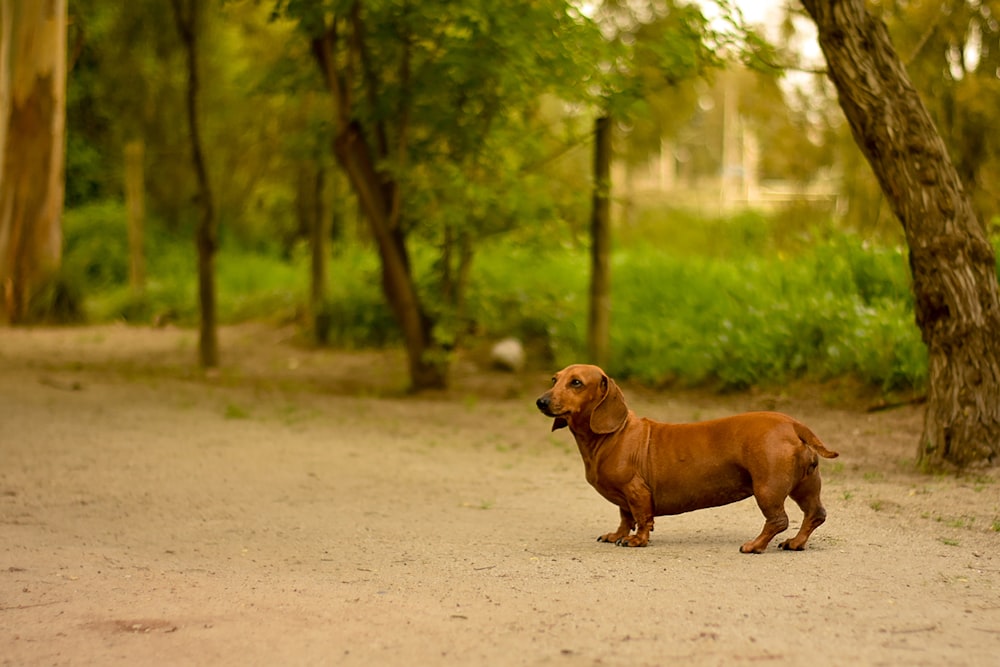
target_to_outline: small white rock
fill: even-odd
[[[524,367],[526,359],[525,351],[522,343],[517,338],[509,337],[499,341],[492,347],[490,355],[491,362],[495,367],[512,372],[520,372]]]

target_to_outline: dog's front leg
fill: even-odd
[[[597,541],[615,544],[628,537],[631,532],[635,527],[635,521],[630,511],[625,507],[620,507],[620,511],[621,521],[616,531],[598,537]]]
[[[634,477],[624,489],[624,494],[629,507],[629,513],[634,520],[635,534],[630,536],[626,534],[616,541],[618,545],[626,547],[643,547],[648,545],[650,533],[653,529],[654,519],[652,492],[643,480],[638,477]]]

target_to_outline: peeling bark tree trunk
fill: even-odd
[[[610,278],[611,227],[610,222],[610,173],[612,142],[612,123],[609,115],[596,118],[594,134],[594,175],[591,226],[591,267],[588,333],[588,352],[593,363],[600,366],[607,366],[609,360],[611,299]]]
[[[213,202],[201,143],[197,109],[199,92],[198,51],[198,28],[199,9],[197,0],[171,0],[178,32],[185,50],[187,63],[187,91],[186,108],[193,162],[198,190],[196,200],[200,210],[200,215],[196,232],[196,242],[198,255],[199,299],[200,307],[199,360],[202,368],[216,368],[219,363],[219,354],[217,330],[215,275],[215,256],[217,245]]]
[[[60,266],[62,240],[61,221],[64,193],[64,143],[66,60],[66,0],[38,0],[31,2],[0,0],[0,318],[17,324],[28,316],[27,310],[34,293]]]
[[[828,69],[856,141],[872,167],[893,210],[903,226],[909,248],[917,322],[929,353],[929,398],[918,456],[925,470],[991,464],[1000,461],[1000,317],[995,257],[988,239],[941,138],[892,45],[885,23],[868,13],[864,0],[801,0],[817,26]]]

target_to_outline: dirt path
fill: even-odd
[[[301,350],[284,331],[242,326],[223,331],[226,369],[208,380],[193,372],[195,334],[185,331],[102,327],[29,331],[0,329],[0,664],[425,665],[719,665],[762,662],[781,665],[994,665],[1000,652],[1000,485],[997,474],[973,478],[923,477],[908,470],[921,420],[918,407],[871,414],[831,409],[814,400],[769,396],[655,395],[624,387],[637,413],[682,422],[764,407],[790,412],[810,425],[842,458],[824,464],[824,500],[831,516],[803,552],[741,556],[737,546],[760,529],[761,517],[752,502],[658,520],[651,547],[631,551],[593,541],[617,524],[617,511],[587,486],[569,433],[552,432],[532,404],[545,385],[545,374],[519,378],[460,366],[452,393],[428,398],[401,397],[398,355]],[[794,527],[802,515],[788,504]]]

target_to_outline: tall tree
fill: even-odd
[[[64,147],[66,60],[66,0],[39,0],[34,2],[0,0],[0,296],[0,318],[14,323],[25,320],[33,293],[58,269],[61,256],[61,216],[64,194]]]
[[[308,38],[332,99],[335,131],[333,151],[354,192],[380,256],[382,288],[406,345],[412,389],[442,387],[446,382],[449,358],[474,238],[503,230],[534,214],[520,189],[533,179],[524,174],[541,130],[535,112],[545,94],[558,87],[568,101],[587,98],[579,56],[600,45],[599,35],[573,5],[564,0],[524,1],[501,13],[490,0],[464,2],[396,0],[278,1],[275,8],[294,18]],[[440,244],[439,281],[421,280],[410,257],[407,240],[417,233]]]
[[[378,95],[367,43],[361,2],[354,2],[342,16],[333,16],[312,41],[313,52],[333,98],[339,132],[334,142],[335,155],[353,187],[377,244],[381,258],[383,290],[403,334],[408,354],[411,383],[415,389],[444,387],[447,380],[447,368],[432,336],[432,324],[417,291],[402,221],[401,182],[382,167],[386,160],[397,160],[402,167],[408,154],[410,102],[405,90],[412,84],[410,64],[413,35],[403,35],[396,74],[403,93],[399,99],[397,135],[391,144],[386,123],[376,122],[371,136],[367,133],[355,107],[354,75],[368,79],[368,95]]]
[[[867,10],[865,0],[801,0],[817,26],[821,49],[856,142],[867,158],[895,214],[902,224],[909,248],[917,322],[928,349],[930,389],[918,459],[926,469],[996,463],[1000,458],[1000,337],[1000,305],[994,251],[941,138],[892,43],[886,24]]]
[[[197,185],[196,201],[200,210],[196,233],[196,241],[198,257],[198,287],[200,310],[199,360],[202,367],[209,368],[218,366],[219,354],[216,319],[215,258],[217,246],[215,216],[211,190],[201,140],[198,107],[200,86],[198,57],[199,53],[200,11],[198,0],[171,0],[176,27],[185,51],[187,76],[186,111],[192,159]]]

